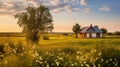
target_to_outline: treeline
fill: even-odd
[[[106,34],[111,35],[120,35],[120,31],[115,31],[117,32],[110,33],[110,32]]]
[[[26,35],[23,33],[0,33],[0,37],[24,37]]]

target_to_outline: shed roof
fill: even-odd
[[[99,26],[91,26],[91,25],[87,27],[82,27],[80,31],[80,33],[102,33],[102,31],[97,27]]]

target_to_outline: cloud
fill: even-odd
[[[110,11],[110,8],[107,6],[102,6],[102,7],[98,9],[101,11]]]
[[[64,8],[59,8],[57,9],[51,10],[52,13],[58,13],[62,11],[63,9]]]
[[[59,5],[60,4],[60,0],[50,0],[50,3],[53,5]]]
[[[87,5],[87,4],[86,0],[80,0],[80,5]]]
[[[54,13],[64,12],[69,13],[78,12],[89,13],[89,9],[85,7],[81,9],[79,6],[86,5],[86,3],[87,5],[86,0],[0,0],[0,15],[3,14],[13,15],[19,12],[25,11],[24,10],[25,8],[29,6],[39,6],[37,5],[41,4],[45,5],[50,8],[51,12]]]
[[[14,0],[0,0],[0,11],[1,9],[0,14],[4,14],[13,15],[17,13],[18,12],[24,11],[24,10],[27,6],[31,6],[35,5],[35,2],[33,1],[28,1]]]
[[[90,8],[86,8],[82,11],[85,13],[89,13],[90,12]]]
[[[90,8],[86,8],[82,9],[78,8],[73,8],[69,6],[67,6],[63,8],[58,8],[51,11],[53,13],[65,12],[68,13],[89,13],[90,12]]]

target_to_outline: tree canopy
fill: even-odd
[[[38,42],[39,40],[39,36],[40,38],[39,34],[42,33],[50,31],[52,31],[53,27],[53,23],[51,22],[53,22],[53,18],[50,12],[49,8],[43,5],[38,6],[40,7],[32,7],[30,6],[26,8],[24,12],[18,13],[15,15],[15,19],[16,17],[18,19],[17,24],[21,27],[23,28],[23,32],[26,33],[27,33],[27,40],[34,42]]]
[[[80,28],[81,27],[77,22],[75,25],[74,24],[72,29],[76,36],[74,37],[78,37],[78,32],[79,34]]]
[[[106,34],[108,32],[106,28],[101,28],[101,31],[104,33],[102,34]]]

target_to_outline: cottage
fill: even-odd
[[[98,27],[99,26],[92,26],[92,23],[91,25],[87,27],[83,27],[81,28],[79,34],[78,32],[78,37],[83,38],[99,38],[103,37],[103,33],[102,32]]]

